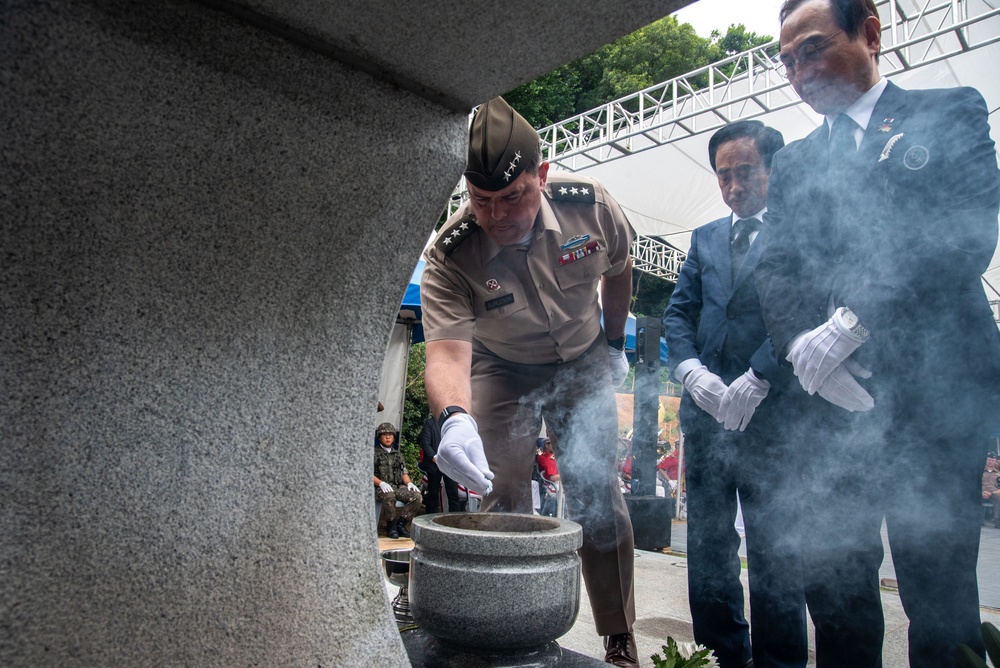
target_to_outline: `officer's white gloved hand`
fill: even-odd
[[[683,380],[683,384],[699,407],[718,421],[720,416],[720,403],[728,388],[720,377],[710,372],[705,365],[700,365],[688,373]]]
[[[626,379],[629,369],[629,365],[624,350],[619,350],[609,345],[608,347],[612,386],[617,389]]]
[[[844,307],[840,307],[826,323],[798,337],[794,342],[786,358],[792,364],[794,372],[805,391],[811,395],[816,393],[824,383],[829,375],[866,340],[852,333],[843,318]]]
[[[871,377],[872,373],[853,360],[847,360],[845,363],[835,368],[818,391],[819,395],[826,400],[850,412],[862,412],[870,410],[874,407],[874,400],[868,392],[856,381],[854,377],[865,378]]]
[[[441,439],[437,455],[437,464],[442,473],[458,483],[475,492],[487,495],[493,490],[491,481],[495,475],[490,469],[485,455],[482,441],[478,433],[478,427],[474,419],[469,414],[459,413],[451,416],[444,423],[441,429]]]
[[[391,493],[393,490],[392,486],[388,483],[382,480],[379,484],[379,489],[384,493]]]
[[[407,488],[411,491],[418,492],[419,494],[420,490],[414,483],[411,482],[407,484]]]
[[[768,394],[770,384],[765,380],[759,379],[751,369],[732,382],[727,389],[720,403],[718,420],[724,424],[725,429],[744,431],[754,414],[756,409]]]

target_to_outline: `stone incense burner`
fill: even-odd
[[[414,520],[409,593],[411,614],[422,629],[446,646],[479,653],[499,653],[543,649],[573,626],[580,606],[580,560],[576,552],[582,543],[582,527],[571,521],[532,515],[500,513],[456,513],[421,516]]]

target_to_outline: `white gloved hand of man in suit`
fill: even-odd
[[[851,327],[845,319],[846,308],[842,307],[836,310],[830,320],[818,327],[797,337],[792,344],[786,359],[792,364],[794,372],[805,391],[811,395],[817,392],[832,372],[866,341],[866,337],[857,335],[851,331]]]
[[[683,384],[699,407],[719,421],[720,409],[720,403],[728,388],[719,376],[710,372],[705,365],[700,365],[686,374],[683,380]]]
[[[846,360],[843,364],[835,368],[818,390],[819,395],[826,400],[850,412],[862,412],[870,410],[874,407],[874,400],[868,392],[856,381],[854,377],[863,378],[870,378],[873,373],[853,360]]]
[[[416,486],[413,482],[409,482],[411,483],[407,483],[407,488],[411,491],[419,493],[420,492],[420,488]]]
[[[382,480],[379,484],[379,488],[383,493],[387,494],[392,492],[393,490],[392,486],[388,483]]]
[[[720,402],[718,421],[723,422],[725,429],[744,431],[752,418],[757,408],[767,395],[771,384],[757,377],[751,368],[730,384]]]
[[[609,345],[608,347],[612,384],[613,388],[618,388],[624,381],[627,376],[629,369],[629,365],[624,350],[619,350]]]
[[[470,415],[463,413],[457,413],[448,418],[441,427],[441,439],[437,455],[437,464],[442,473],[456,482],[480,494],[487,495],[493,490],[491,481],[495,475],[490,469],[484,451],[483,443],[478,433],[478,425]]]

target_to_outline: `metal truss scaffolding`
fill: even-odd
[[[713,130],[736,120],[751,118],[801,103],[786,80],[779,75],[778,42],[773,41],[556,123],[540,130],[544,159],[564,170],[575,171]],[[887,76],[942,60],[1000,41],[1000,11],[995,0],[877,0],[883,27],[880,73]]]
[[[565,171],[577,171],[706,132],[710,132],[730,122],[755,117],[802,103],[781,74],[777,39],[541,129],[543,159]],[[880,71],[885,77],[933,63],[1000,41],[1000,0],[876,0],[883,28]],[[686,254],[657,237],[637,236],[632,251],[635,269],[675,282]],[[462,184],[447,205],[450,216],[467,197]],[[993,301],[994,312],[1000,323],[1000,306]]]

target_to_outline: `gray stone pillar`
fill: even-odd
[[[408,665],[388,609],[375,554],[369,445],[383,351],[404,284],[464,162],[465,118],[204,6],[186,2],[10,0],[0,8],[0,584],[0,666],[370,666]]]

